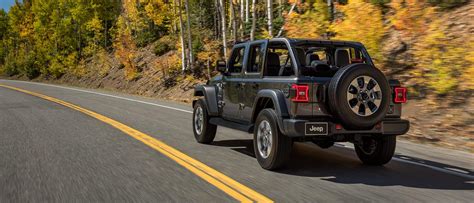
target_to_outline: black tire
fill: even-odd
[[[362,143],[356,144],[354,145],[356,153],[359,158],[364,164],[369,165],[383,165],[389,162],[392,158],[394,154],[396,146],[396,136],[387,136],[378,138],[372,137],[368,137],[362,138]],[[370,147],[371,143],[375,143],[375,147]]]
[[[201,99],[199,99],[194,106],[193,115],[193,130],[195,138],[198,143],[208,144],[212,142],[214,140],[216,133],[217,126],[209,123],[209,115],[208,115],[206,106],[205,102]],[[203,118],[202,123],[202,127],[201,132],[198,131],[196,127],[196,113],[197,115],[199,109],[203,110],[202,111]]]
[[[378,69],[367,64],[351,64],[339,70],[334,76],[330,82],[328,88],[328,104],[332,113],[346,128],[356,130],[369,129],[382,120],[386,114],[389,107],[391,96],[391,90],[387,80],[383,73]],[[348,102],[347,92],[351,82],[359,76],[369,76],[375,80],[380,88],[381,96],[377,96],[381,99],[380,105],[373,114],[366,116],[361,116],[353,112]]]
[[[254,134],[254,149],[257,160],[261,167],[268,170],[274,170],[282,167],[289,159],[291,153],[292,145],[292,140],[287,136],[282,134],[279,130],[277,120],[277,116],[276,112],[272,109],[263,109],[258,115],[255,123]],[[265,121],[269,124],[271,131],[271,145],[269,154],[265,157],[260,153],[258,143],[258,132],[260,124]]]

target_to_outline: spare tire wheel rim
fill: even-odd
[[[381,104],[382,98],[382,94],[380,86],[376,80],[370,76],[363,75],[355,78],[350,84],[347,90],[347,102],[352,111],[357,115],[364,117],[369,116],[377,112]]]
[[[261,157],[265,159],[268,158],[271,152],[272,146],[272,130],[270,125],[268,121],[266,120],[262,120],[259,125],[257,131],[257,145],[258,151]]]
[[[202,132],[204,117],[203,111],[201,106],[200,108],[200,106],[196,108],[196,110],[194,118],[195,129],[196,133],[200,135]]]

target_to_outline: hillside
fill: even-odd
[[[223,0],[225,8],[234,8],[222,13],[218,12],[221,6],[207,0],[192,0],[181,5],[182,1],[141,0],[117,2],[113,4],[105,4],[101,1],[91,4],[80,1],[67,4],[62,0],[57,4],[42,0],[19,2],[7,12],[0,13],[0,72],[4,77],[64,84],[94,88],[100,88],[188,103],[192,100],[192,88],[199,83],[204,83],[209,76],[217,74],[210,65],[225,55],[222,47],[227,47],[226,52],[236,40],[267,38],[273,36],[283,27],[283,36],[358,40],[364,43],[375,60],[377,67],[383,70],[389,77],[398,79],[409,88],[410,100],[405,106],[404,114],[413,124],[406,139],[474,152],[474,103],[473,99],[474,81],[474,1],[457,1],[451,4],[433,3],[438,1],[395,0],[391,1],[334,1],[333,13],[328,12],[326,0],[273,2],[272,15],[269,19],[265,1],[256,1],[255,10],[245,11],[240,5],[243,1],[231,4]],[[272,34],[267,25],[272,22]],[[296,7],[289,13],[293,3]],[[256,15],[254,23],[252,13]]]

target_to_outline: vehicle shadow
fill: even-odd
[[[285,168],[275,171],[277,173],[296,176],[317,177],[323,180],[341,184],[362,184],[376,186],[401,186],[417,188],[434,189],[463,190],[474,190],[474,180],[466,177],[462,177],[436,170],[423,166],[404,162],[397,160],[393,160],[388,164],[384,166],[367,166],[360,163],[353,149],[341,147],[332,147],[329,149],[322,149],[310,143],[295,143],[293,149],[290,161]],[[226,147],[251,157],[255,157],[252,140],[246,139],[240,139],[238,140],[230,140],[214,141],[211,145]],[[472,175],[473,171],[456,166],[447,165],[442,163],[410,157],[412,159],[427,165],[439,168],[453,168],[468,171],[468,175]],[[394,157],[403,157],[405,161],[408,156],[404,155],[397,155]]]
[[[224,140],[216,141],[212,142],[212,145],[217,146],[228,147],[233,150],[241,153],[251,157],[256,158],[255,156],[253,144],[253,140],[249,139],[243,139],[241,140]]]

